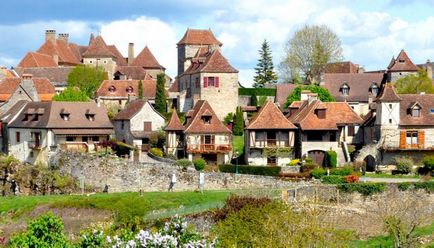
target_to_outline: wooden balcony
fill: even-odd
[[[197,144],[195,145],[188,145],[187,148],[187,152],[192,153],[228,153],[232,150],[232,146],[227,144],[228,145],[222,144]]]
[[[83,142],[67,142],[65,143],[59,144],[60,149],[63,150],[70,151],[89,152],[89,146],[87,143]]]
[[[274,139],[269,139],[265,140],[256,140],[256,142],[249,147],[254,148],[258,148],[275,147],[289,147],[289,142],[287,139],[286,141]]]

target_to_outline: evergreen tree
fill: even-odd
[[[155,100],[155,109],[159,112],[163,114],[167,112],[165,89],[165,74],[163,73],[157,75],[157,86]]]
[[[235,118],[234,116],[234,121],[233,134],[237,136],[239,136],[243,135],[244,131],[244,123],[243,114],[240,107],[238,107],[236,111]]]
[[[277,83],[277,76],[274,70],[274,69],[271,52],[268,42],[265,39],[260,50],[259,51],[260,59],[259,57],[258,63],[255,69],[256,73],[255,77],[254,78],[254,82],[255,82],[253,86],[256,88],[260,88],[264,87],[265,84],[274,83],[272,84]]]
[[[256,106],[258,105],[258,101],[256,93],[253,93],[251,96],[251,101],[250,106]]]
[[[139,84],[138,87],[138,98],[141,100],[143,100],[144,95],[143,88],[143,84],[141,79],[138,84]]]

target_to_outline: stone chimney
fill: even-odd
[[[307,90],[302,90],[301,95],[301,101],[309,100],[308,99],[308,95],[311,94],[311,91]]]
[[[46,41],[50,40],[55,41],[56,37],[56,30],[46,30],[45,35],[45,39]]]
[[[59,66],[59,57],[57,53],[55,53],[57,52],[53,53],[53,59],[57,66],[58,64]]]
[[[25,80],[32,80],[33,75],[31,74],[24,73],[22,76],[22,79]]]
[[[65,42],[68,43],[69,35],[68,33],[59,33],[58,35],[58,39],[63,40],[67,41]]]
[[[432,64],[430,60],[428,59],[426,63],[427,76],[431,79],[433,78],[433,73]]]
[[[128,65],[131,65],[134,59],[134,43],[129,43],[128,48]]]

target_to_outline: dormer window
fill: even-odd
[[[126,92],[129,93],[133,93],[133,87],[129,86],[126,88]]]
[[[344,84],[343,84],[340,90],[342,95],[346,96],[350,94],[349,93],[350,88],[346,83]]]
[[[403,59],[399,59],[398,62],[401,63],[405,63],[405,60]]]
[[[86,118],[90,121],[94,121],[95,119],[95,114],[86,114]]]
[[[374,82],[371,86],[370,89],[370,93],[371,91],[372,95],[377,96],[379,92],[379,88],[377,84],[377,83]]]
[[[326,117],[326,109],[316,109],[315,112],[315,116],[316,114],[317,118],[321,119],[325,119]]]
[[[61,113],[60,116],[64,121],[69,121],[70,117],[70,114],[68,113]]]
[[[414,117],[420,117],[420,113],[421,109],[419,105],[415,104],[417,105],[414,105],[411,109],[411,116]]]
[[[110,86],[108,90],[110,91],[108,92],[115,92],[116,90],[115,86],[111,85],[113,86]]]
[[[202,121],[203,119],[204,124],[210,124],[211,122],[211,116],[202,116]]]

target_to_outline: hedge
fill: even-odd
[[[411,189],[415,189],[415,190],[419,189],[423,189],[427,192],[430,193],[434,193],[434,181],[427,181],[425,182],[406,182],[398,183],[397,186],[399,190],[404,191]]]
[[[336,168],[337,166],[337,155],[336,151],[330,150],[326,152],[327,167],[328,166],[332,168]]]
[[[354,174],[354,171],[352,167],[348,167],[342,167],[330,169],[330,175],[341,176],[348,176]],[[313,177],[319,179],[327,175],[327,173],[326,169],[322,168],[316,168],[311,171],[312,178]]]
[[[327,176],[323,176],[321,179],[322,183],[329,184],[341,184],[346,183],[345,178],[344,176],[336,175],[331,175]]]
[[[239,88],[238,93],[240,95],[245,95],[250,96],[254,95],[259,96],[275,96],[276,94],[276,90],[273,88]]]
[[[261,175],[270,176],[278,176],[281,170],[281,167],[277,166],[257,166],[239,165],[238,168],[238,173],[243,174]],[[231,164],[222,164],[224,165],[219,165],[219,168],[220,172],[231,173],[236,173],[236,166]]]
[[[337,188],[343,192],[350,193],[356,192],[360,193],[365,196],[369,196],[377,193],[381,193],[385,191],[386,187],[386,183],[353,183],[351,184],[346,183],[342,184],[339,184]]]

